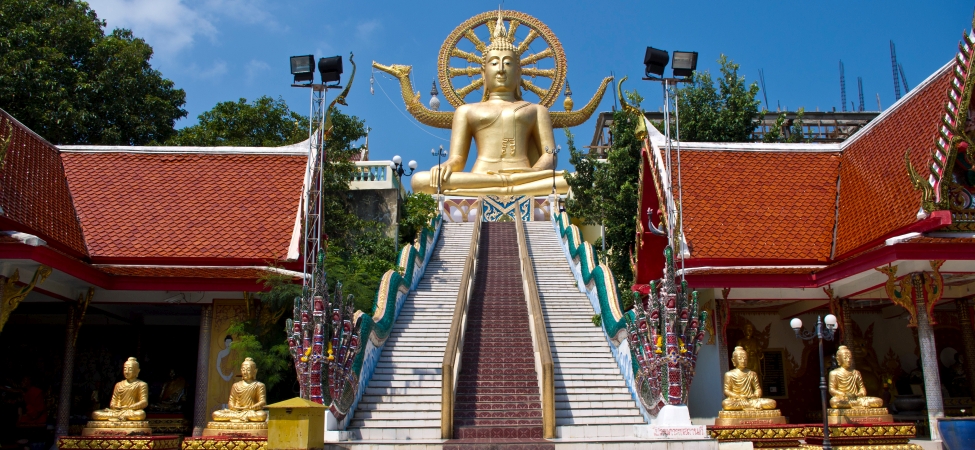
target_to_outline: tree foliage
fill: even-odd
[[[635,235],[639,194],[639,174],[642,143],[635,135],[636,125],[641,117],[620,110],[614,112],[610,132],[614,138],[605,163],[598,161],[592,152],[584,156],[577,151],[573,139],[569,138],[570,161],[575,165],[577,172],[567,178],[574,197],[567,202],[567,210],[571,217],[580,219],[588,224],[603,224],[605,228],[606,254],[601,256],[613,272],[618,284],[619,299],[627,299],[634,276],[630,262],[635,244]],[[636,91],[625,93],[630,103],[638,107],[643,99]],[[601,241],[593,247],[601,247]]]
[[[423,193],[410,193],[405,199],[403,211],[404,213],[400,221],[400,247],[413,243],[421,231],[425,229],[430,229],[430,222],[436,216],[438,207],[437,202],[431,195]]]
[[[30,128],[53,143],[62,144],[138,145],[164,141],[175,133],[175,120],[185,116],[185,93],[149,64],[153,51],[148,44],[125,29],[116,29],[105,35],[105,24],[86,3],[66,0],[4,0],[0,7],[0,106]]]
[[[322,175],[323,233],[328,245],[325,263],[326,277],[332,289],[338,281],[342,283],[344,293],[354,295],[356,308],[371,313],[380,279],[385,272],[396,267],[397,250],[393,239],[386,236],[381,223],[360,219],[356,214],[348,186],[355,168],[352,158],[361,152],[361,147],[354,144],[366,135],[365,123],[360,119],[333,109],[332,114],[333,132],[326,144],[326,159]],[[231,330],[236,337],[232,347],[242,356],[253,357],[264,379],[295,380],[293,364],[286,345],[285,320],[290,317],[294,299],[301,295],[301,287],[290,278],[271,274],[264,281],[270,292],[263,293],[251,316],[234,322]],[[258,108],[262,113],[275,116],[270,121],[293,117],[282,100],[279,105],[272,108]],[[283,386],[273,395],[278,399],[292,396],[295,392]],[[235,145],[232,140],[221,137],[214,140],[221,145]],[[229,122],[235,121],[233,115],[224,118]]]
[[[777,118],[774,124],[764,135],[762,141],[766,143],[782,142],[793,143],[798,143],[803,142],[804,135],[803,124],[804,108],[799,108],[796,114],[796,118],[787,123],[787,118],[785,113],[780,114]],[[788,133],[782,134],[785,129],[788,129]],[[762,116],[766,115],[763,111]]]
[[[722,54],[719,59],[721,76],[716,87],[709,71],[695,72],[691,83],[677,90],[677,101],[680,114],[680,140],[696,142],[748,142],[753,131],[758,124],[760,102],[757,97],[759,90],[757,83],[746,85],[744,76],[738,75],[739,66]],[[671,130],[671,136],[677,138],[676,130]]]
[[[199,115],[197,124],[178,130],[176,134],[166,142],[167,145],[188,146],[238,146],[271,147],[298,143],[308,138],[308,122],[306,117],[290,110],[285,101],[280,97],[276,100],[267,96],[262,96],[249,104],[245,98],[234,101],[220,102],[212,109]]]

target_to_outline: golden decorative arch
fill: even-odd
[[[522,70],[521,88],[538,96],[540,105],[550,108],[564,91],[567,74],[567,62],[563,48],[554,34],[544,23],[529,15],[517,11],[495,10],[479,14],[462,23],[450,33],[443,43],[438,58],[438,78],[445,99],[455,108],[467,102],[463,98],[483,86],[481,75],[482,55],[495,35],[499,13],[505,28],[504,33],[520,59]],[[387,66],[374,61],[372,67],[398,78],[406,110],[421,123],[438,128],[450,129],[453,116],[453,111],[431,111],[420,100],[420,92],[415,91],[410,80],[411,66],[394,64]],[[595,111],[613,77],[605,77],[591,99],[583,108],[573,111],[550,112],[553,128],[562,128],[576,126],[588,120]],[[513,42],[516,32],[523,27],[529,30],[524,39],[517,43]],[[535,53],[530,53],[532,42],[545,42],[545,48]],[[473,44],[475,51],[471,52],[458,48],[463,39]],[[552,82],[547,88],[534,83],[539,78],[549,78]],[[546,69],[537,67],[538,62],[551,60],[554,67]],[[481,27],[486,27],[488,39],[483,41],[477,34]],[[463,67],[451,66],[457,58],[466,62]],[[460,82],[456,79],[467,79],[467,83]]]

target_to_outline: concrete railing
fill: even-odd
[[[350,189],[355,190],[378,189],[399,189],[399,178],[394,174],[390,165],[392,161],[357,161],[355,164],[355,171],[350,182]]]
[[[516,226],[522,278],[524,291],[529,313],[529,323],[535,355],[536,372],[538,376],[541,397],[543,432],[543,438],[551,439],[556,437],[556,424],[554,390],[554,365],[549,343],[547,330],[539,297],[534,269],[528,249],[526,236],[521,215],[516,213]]]
[[[479,213],[471,236],[469,253],[467,257],[460,282],[453,316],[442,363],[442,391],[441,430],[443,439],[453,439],[454,403],[458,376],[461,368],[461,360],[467,317],[467,310],[473,287],[479,250],[479,238],[481,227],[481,218]]]

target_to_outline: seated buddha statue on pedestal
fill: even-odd
[[[412,179],[412,191],[433,194],[437,193],[439,183],[443,194],[462,196],[501,195],[549,195],[554,185],[558,193],[566,193],[569,187],[562,175],[553,172],[556,166],[555,154],[545,152],[556,147],[548,107],[523,100],[521,91],[522,73],[520,56],[499,15],[490,43],[484,51],[481,72],[484,82],[484,95],[481,102],[461,105],[454,111],[451,129],[450,157],[441,165],[435,166],[428,172],[417,172]],[[477,149],[477,158],[470,172],[464,172],[473,140]]]
[[[146,435],[151,434],[144,409],[148,404],[149,397],[147,384],[137,378],[140,371],[139,363],[136,358],[130,357],[123,365],[123,374],[126,379],[116,384],[108,408],[94,411],[92,413],[91,418],[83,432],[84,436],[97,435]]]
[[[748,368],[748,351],[738,345],[733,352],[732,359],[735,368],[725,373],[723,379],[723,391],[725,398],[722,402],[722,410],[715,422],[715,426],[785,424],[785,419],[776,408],[775,400],[763,398],[761,385],[757,373]]]
[[[892,417],[884,406],[881,398],[867,396],[861,373],[852,368],[853,359],[852,352],[845,346],[840,346],[836,353],[836,361],[841,366],[829,372],[828,382],[830,397],[829,423],[834,424],[857,423],[879,423],[892,422]]]
[[[231,434],[236,435],[245,434],[257,437],[267,436],[267,422],[268,414],[264,409],[266,405],[266,389],[263,383],[256,381],[257,370],[256,363],[248,356],[241,365],[241,372],[242,380],[232,385],[228,402],[226,409],[214,411],[212,415],[213,421],[209,422],[202,436],[226,435]]]

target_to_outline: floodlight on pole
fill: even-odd
[[[341,56],[335,56],[331,57],[323,57],[318,62],[318,68],[322,79],[322,83],[335,82],[340,81],[340,77],[343,72],[342,61]]]
[[[672,64],[673,74],[674,78],[686,78],[692,76],[696,69],[698,54],[697,52],[674,51]]]
[[[306,82],[310,82],[314,81],[314,74],[315,68],[313,55],[305,55],[301,56],[292,56],[290,59],[291,73],[294,77],[294,83]]]
[[[663,76],[664,70],[669,61],[669,55],[667,51],[658,49],[651,47],[647,47],[644,60],[645,70],[645,74],[648,78],[652,75]]]

